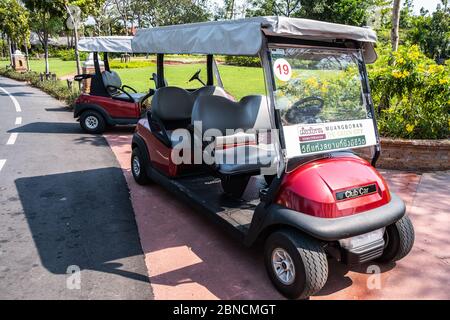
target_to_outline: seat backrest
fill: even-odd
[[[119,75],[114,71],[103,71],[102,74],[103,82],[105,87],[108,88],[108,86],[112,86],[114,87],[121,88],[122,86],[122,82]]]
[[[226,93],[222,88],[213,86],[205,86],[195,91],[191,92],[178,87],[164,87],[157,90],[152,100],[152,112],[158,116],[162,121],[189,120],[191,119],[192,111],[195,100],[200,96],[209,96],[213,95],[227,97]]]
[[[195,100],[195,96],[187,91],[181,88],[177,87],[164,87],[157,90],[154,95],[152,101],[152,113],[156,115],[160,120],[165,121],[188,120],[191,118],[192,108]]]
[[[202,121],[202,134],[209,129],[219,129],[225,136],[227,129],[240,129],[247,130],[251,129],[260,130],[264,129],[271,130],[271,124],[266,96],[256,95],[243,97],[240,102],[234,102],[226,98],[219,96],[201,96],[197,98],[193,107],[191,123],[194,124],[195,121]]]
[[[229,96],[225,91],[223,88],[214,86],[205,86],[201,88],[191,93],[196,96],[196,98],[200,96],[219,96],[227,98],[229,98]]]

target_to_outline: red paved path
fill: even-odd
[[[121,165],[128,183],[150,279],[155,299],[283,299],[272,286],[265,273],[262,259],[261,250],[247,249],[227,236],[222,230],[156,185],[144,187],[135,184],[130,171],[130,133],[116,129],[114,133],[105,135]],[[450,299],[450,238],[448,234],[450,225],[450,172],[445,172],[421,175],[391,171],[382,171],[392,190],[398,193],[407,203],[408,213],[414,222],[416,233],[415,246],[409,256],[395,265],[380,266],[382,274],[380,279],[381,289],[368,289],[367,283],[377,284],[377,280],[367,273],[368,264],[349,270],[346,266],[331,261],[329,279],[325,287],[312,299]]]

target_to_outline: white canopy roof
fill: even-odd
[[[133,37],[129,36],[108,36],[104,37],[88,37],[79,39],[78,48],[79,51],[94,52],[101,52],[114,53],[112,52],[121,53],[132,53],[131,40],[132,42]]]
[[[270,16],[272,17],[261,17],[233,20],[198,23],[142,29],[138,31],[132,42],[133,52],[150,53],[189,54],[213,54],[236,55],[247,55],[252,56],[257,55],[263,45],[263,33],[267,35],[313,40],[328,41],[337,40],[354,40],[363,43],[367,62],[372,62],[376,60],[376,55],[374,48],[377,38],[376,33],[371,29],[304,19]]]

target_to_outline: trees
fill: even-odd
[[[443,1],[443,6],[438,6],[436,11],[431,16],[425,11],[419,16],[413,18],[411,23],[412,25],[410,29],[406,32],[406,37],[409,42],[419,44],[421,50],[425,52],[427,56],[438,62],[450,58],[450,9],[447,1]]]
[[[296,0],[253,0],[251,4],[251,8],[247,12],[247,16],[256,16],[277,15],[291,17],[299,16],[300,10],[304,1]]]
[[[370,15],[370,9],[382,2],[378,0],[302,0],[301,3],[302,7],[298,15],[303,18],[317,19],[318,20],[352,25],[361,26],[367,25]]]
[[[47,75],[50,71],[49,66],[49,60],[48,45],[50,36],[55,35],[62,29],[63,23],[62,17],[63,15],[63,11],[60,5],[57,1],[47,0],[23,0],[25,7],[29,10],[30,16],[30,25],[32,30],[36,32],[44,49],[45,63],[45,71]]]
[[[12,50],[11,46],[15,48],[19,47],[23,45],[28,46],[29,42],[30,28],[29,30],[28,17],[29,17],[28,13],[17,0],[0,0],[0,27],[3,33],[8,39],[10,47],[10,54]]]
[[[383,1],[379,0],[253,0],[252,6],[247,15],[251,16],[272,15],[279,15],[291,17],[298,17],[338,23],[362,26],[367,24],[370,14],[370,9]]]
[[[155,23],[160,26],[167,25],[179,24],[197,22],[207,21],[210,15],[206,8],[207,0],[167,0],[165,1],[157,1]]]

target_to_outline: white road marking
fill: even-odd
[[[0,171],[1,171],[6,162],[6,159],[0,159]]]
[[[22,123],[22,117],[16,117],[15,125],[21,125]]]
[[[16,112],[20,112],[22,111],[20,105],[15,97],[10,94],[9,92],[4,89],[5,88],[0,87],[1,92],[2,91],[9,96],[9,97],[12,101],[15,107],[16,111]]]
[[[9,145],[14,145],[18,136],[18,133],[11,133],[11,134],[6,144]]]

